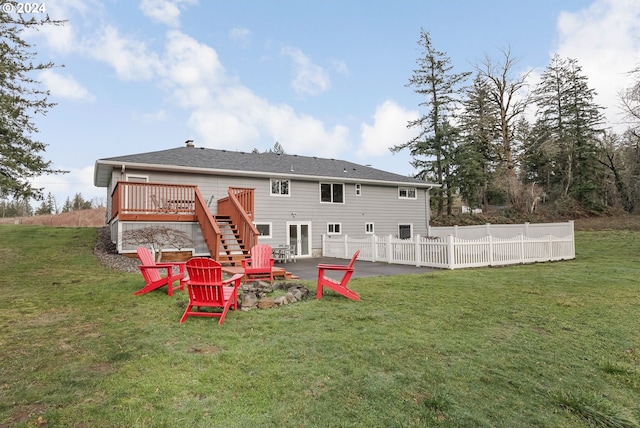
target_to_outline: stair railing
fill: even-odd
[[[238,230],[239,239],[247,251],[258,243],[258,237],[259,233],[253,222],[254,193],[254,189],[235,188],[231,187],[227,190],[229,196],[218,201],[218,215],[229,217]]]
[[[220,257],[221,232],[210,211],[199,189],[195,188],[195,211],[197,220],[199,224],[206,244],[212,258],[218,261]]]

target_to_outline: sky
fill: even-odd
[[[54,195],[59,206],[79,192],[87,200],[106,201],[106,189],[93,186],[93,172],[96,159],[181,147],[190,138],[196,146],[243,151],[271,149],[278,141],[287,153],[342,159],[404,175],[413,174],[408,152],[392,154],[388,148],[409,141],[415,131],[405,126],[424,112],[418,105],[424,101],[406,85],[423,51],[418,44],[421,30],[429,32],[434,47],[449,57],[455,72],[473,71],[487,59],[499,64],[506,49],[518,60],[513,75],[530,71],[534,79],[548,66],[554,54],[577,60],[614,130],[622,126],[617,93],[632,84],[627,73],[640,63],[640,0],[160,0],[42,0],[51,18],[67,20],[65,25],[45,28],[25,35],[42,61],[53,61],[57,66],[35,75],[56,105],[46,115],[33,117],[40,132],[35,137],[47,145],[44,156],[57,169],[69,170],[69,174],[37,178],[33,183]]]

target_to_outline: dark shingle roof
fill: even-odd
[[[275,175],[305,178],[313,177],[322,178],[336,178],[350,181],[361,180],[412,184],[421,187],[433,187],[434,185],[414,178],[369,167],[342,160],[284,154],[266,153],[252,153],[194,147],[181,147],[172,149],[100,159],[96,163],[96,169],[94,179],[96,186],[106,186],[105,180],[107,171],[99,171],[107,167],[109,176],[112,167],[121,164],[151,167],[158,170],[162,166],[166,166],[171,169],[179,168],[183,170],[193,169],[240,173],[245,176],[256,176]]]

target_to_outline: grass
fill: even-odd
[[[179,292],[170,298],[162,290],[138,297],[131,294],[141,287],[141,275],[113,271],[101,265],[92,252],[96,229],[1,225],[0,271],[4,272],[0,286],[0,426],[29,427],[247,427],[639,427],[640,413],[640,231],[577,232],[575,261],[496,268],[432,272],[419,275],[353,279],[350,285],[363,299],[356,303],[328,291],[320,302],[312,299],[275,309],[230,313],[221,327],[212,319],[192,318],[179,325],[187,295]]]

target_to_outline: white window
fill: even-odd
[[[399,224],[398,227],[398,238],[403,239],[411,239],[413,234],[412,231],[412,224]]]
[[[365,225],[365,234],[374,234],[374,223],[372,222],[366,222]]]
[[[361,196],[362,193],[361,184],[357,183],[356,185],[355,183],[355,195],[357,196]]]
[[[271,195],[282,196],[290,196],[290,180],[286,179],[271,179],[270,182],[271,187],[270,192]]]
[[[416,188],[412,187],[399,187],[398,190],[398,194],[399,198],[404,199],[416,199],[417,197],[417,192]]]
[[[324,203],[344,203],[344,184],[338,183],[320,183],[320,201]]]
[[[330,235],[336,235],[341,234],[341,223],[328,223],[327,226],[327,234]]]
[[[266,238],[267,239],[272,238],[272,223],[268,222],[269,223],[256,223],[258,222],[254,223],[254,224],[260,234],[260,239]]]

